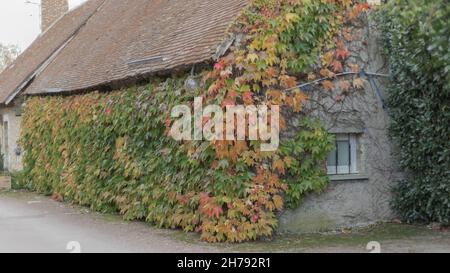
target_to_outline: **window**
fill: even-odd
[[[329,153],[327,163],[327,170],[328,174],[354,174],[358,173],[357,166],[357,134],[336,134],[336,142],[335,149]]]

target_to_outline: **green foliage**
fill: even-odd
[[[297,206],[305,194],[322,190],[328,181],[325,171],[324,160],[333,143],[321,124],[302,113],[303,104],[308,101],[308,96],[296,87],[297,81],[319,76],[320,64],[329,69],[332,63],[344,62],[348,54],[342,41],[337,38],[345,14],[350,10],[353,18],[366,9],[366,5],[353,6],[347,1],[255,0],[236,21],[229,31],[246,34],[242,45],[217,61],[213,68],[203,72],[200,88],[194,92],[187,92],[184,88],[185,77],[173,77],[163,81],[154,78],[148,86],[140,86],[108,93],[95,93],[65,97],[34,97],[28,100],[23,118],[21,144],[25,151],[24,160],[25,170],[21,185],[53,196],[56,200],[66,200],[88,206],[95,210],[106,212],[120,212],[128,220],[141,219],[159,226],[201,232],[201,238],[209,242],[254,240],[263,236],[271,236],[277,225],[276,212],[284,209],[284,196],[290,207]],[[205,104],[220,105],[223,109],[228,105],[278,105],[301,115],[301,127],[297,138],[282,144],[283,148],[270,152],[262,152],[259,148],[263,141],[176,141],[167,134],[173,122],[169,114],[175,105],[191,105],[194,97],[203,96]],[[285,122],[281,116],[280,129],[284,130]]]
[[[293,208],[298,207],[301,202],[303,197],[308,193],[313,192],[321,192],[328,184],[328,179],[324,159],[334,146],[334,136],[327,133],[321,122],[317,120],[304,119],[302,122],[298,136],[294,139],[285,141],[281,150],[283,154],[289,157],[293,157],[291,161],[287,163],[287,182],[289,186],[286,192],[286,200],[287,206]]]
[[[450,223],[450,81],[450,53],[449,46],[450,26],[450,6],[446,0],[431,1],[419,0],[410,1],[402,0],[392,0],[380,10],[378,15],[384,37],[384,41],[389,59],[392,82],[389,88],[389,104],[392,118],[391,135],[400,147],[399,155],[401,165],[408,174],[407,179],[401,182],[394,190],[395,196],[394,207],[402,217],[410,221],[436,221],[444,223]]]
[[[11,188],[15,190],[22,189],[24,184],[25,175],[24,172],[20,171],[14,171],[8,174],[11,176]]]
[[[290,13],[296,15],[294,19],[297,22],[283,32],[280,36],[282,44],[292,52],[303,57],[289,59],[288,65],[295,73],[308,71],[316,62],[322,48],[320,46],[323,41],[331,41],[333,37],[331,36],[333,32],[332,30],[337,26],[338,18],[334,20],[322,20],[330,14],[337,13],[340,9],[339,5],[331,5],[326,2],[305,1],[302,6],[288,6],[287,8]]]

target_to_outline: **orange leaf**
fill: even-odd
[[[352,72],[358,73],[360,72],[359,65],[357,64],[349,64],[350,69],[351,67]]]
[[[341,81],[339,85],[342,91],[345,91],[343,92],[348,91],[351,87],[351,85],[349,81],[345,80],[343,81]]]
[[[279,77],[280,83],[284,88],[291,88],[296,86],[297,85],[296,78],[290,76],[284,75]]]
[[[308,101],[309,97],[303,92],[299,91],[301,92],[297,92],[295,95],[295,99],[298,101],[303,102],[301,103]]]
[[[353,35],[352,37],[351,32],[349,28],[345,28],[343,31],[343,33],[342,33],[344,37],[347,40],[345,41],[351,42],[353,39]]]
[[[331,90],[334,89],[334,85],[333,82],[332,82],[328,80],[322,82],[322,86],[327,90]]]
[[[281,174],[284,174],[285,172],[285,167],[284,169],[285,164],[282,159],[278,159],[273,162],[273,166],[271,166]]]
[[[343,67],[341,62],[337,60],[336,60],[334,61],[333,61],[332,65],[334,73],[335,72],[341,72],[343,71]]]
[[[357,89],[363,89],[365,84],[365,80],[361,78],[357,78],[353,80],[353,86]]]
[[[320,71],[320,75],[324,77],[329,77],[331,78],[335,76],[335,74],[328,69],[321,69]]]

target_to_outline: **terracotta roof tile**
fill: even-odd
[[[80,26],[84,24],[87,19],[91,16],[104,0],[91,0],[61,17],[52,27],[42,34],[17,58],[15,62],[0,74],[0,103],[5,103],[15,92],[20,86],[25,84],[33,75],[35,71],[75,33]]]
[[[224,40],[226,29],[242,9],[249,1],[243,0],[106,0],[105,4],[88,20],[86,24],[55,58],[50,65],[46,67],[26,90],[26,94],[37,94],[60,93],[85,90],[90,90],[124,80],[210,60],[215,53],[217,47]]]

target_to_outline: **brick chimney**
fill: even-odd
[[[68,5],[68,0],[41,0],[41,29],[43,33],[48,28],[58,19],[64,14],[68,11],[69,6]]]

